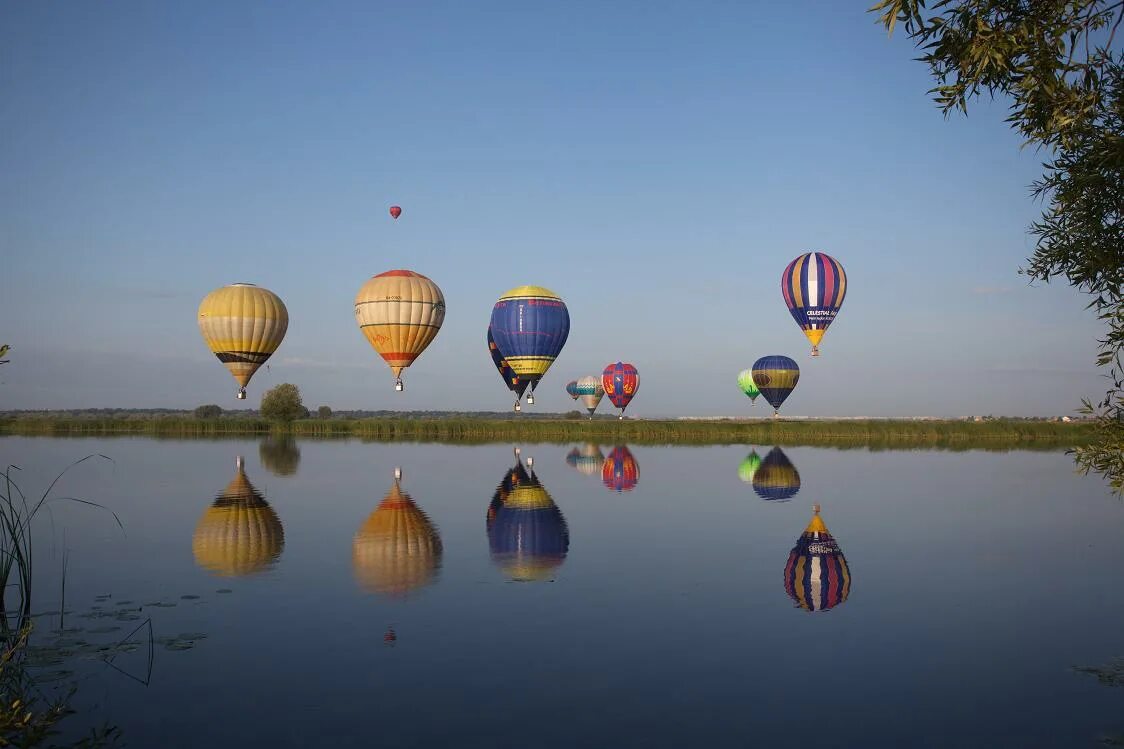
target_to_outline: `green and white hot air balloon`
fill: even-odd
[[[750,398],[751,403],[755,403],[756,398],[760,395],[760,391],[753,379],[752,370],[746,369],[738,373],[737,381],[740,388],[744,394]]]

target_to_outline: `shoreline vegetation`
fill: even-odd
[[[537,415],[532,418],[511,418],[497,414],[425,416],[402,414],[361,418],[302,419],[283,424],[248,415],[200,419],[179,412],[124,417],[37,415],[0,415],[0,435],[41,436],[146,436],[168,438],[230,438],[276,434],[285,434],[302,438],[354,438],[366,441],[400,441],[478,444],[510,442],[627,444],[642,445],[763,445],[873,448],[1020,449],[1063,450],[1087,445],[1096,438],[1092,422],[996,418],[979,421],[964,419],[677,419],[578,419],[557,415]]]

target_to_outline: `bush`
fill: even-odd
[[[581,412],[577,410],[572,410],[564,413],[564,418],[568,420],[574,420],[579,419],[583,416]]]
[[[332,409],[325,405],[323,405],[318,408],[317,412],[319,419],[330,419],[332,416]]]
[[[263,395],[260,410],[261,416],[266,419],[282,422],[290,422],[298,418],[302,418],[308,416],[308,411],[303,405],[298,386],[288,383],[282,383],[269,390]]]
[[[222,417],[223,410],[219,405],[213,404],[209,404],[207,405],[202,405],[195,408],[193,414],[196,419],[210,419]]]

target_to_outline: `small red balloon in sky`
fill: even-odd
[[[389,212],[393,219],[398,219],[402,212],[401,207],[394,205],[389,208]]]

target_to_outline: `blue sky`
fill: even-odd
[[[348,408],[505,409],[510,401],[483,343],[491,306],[501,293],[523,283],[546,285],[566,299],[571,315],[571,339],[542,384],[539,410],[570,408],[563,384],[620,358],[638,365],[642,387],[631,408],[639,415],[764,414],[739,395],[734,376],[764,353],[796,357],[804,375],[785,412],[822,415],[1064,414],[1105,388],[1093,365],[1099,328],[1080,295],[1061,282],[1031,287],[1016,271],[1034,248],[1025,228],[1039,211],[1027,192],[1043,160],[1003,124],[1004,104],[979,102],[968,117],[943,118],[925,93],[932,83],[905,38],[888,39],[861,2],[373,3],[166,4],[109,2],[94,4],[0,4],[0,254],[0,338],[14,347],[0,374],[0,408],[235,405],[233,380],[206,349],[195,325],[198,301],[215,287],[242,280],[266,286],[284,298],[292,318],[286,341],[251,386],[251,406],[271,383],[296,382],[309,404]],[[449,315],[436,341],[409,371],[403,395],[354,325],[353,296],[369,275],[402,266],[433,277],[445,293]],[[848,298],[816,361],[780,298],[779,275],[790,259],[813,248],[834,255],[849,272]],[[396,223],[386,213],[395,202],[405,210]]]

